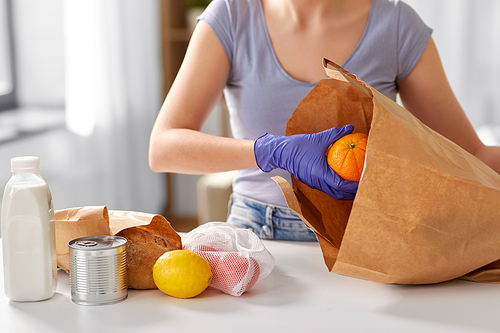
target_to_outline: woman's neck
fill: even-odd
[[[298,80],[311,83],[325,76],[321,61],[325,57],[342,65],[359,43],[367,24],[372,0],[261,0],[263,5],[265,19],[269,36],[276,56],[283,69],[292,77]]]
[[[341,19],[355,15],[362,10],[363,6],[368,7],[371,5],[371,0],[261,0],[266,10],[271,10],[276,14],[280,16],[285,20],[292,24],[297,25],[298,27],[332,20],[333,19]]]

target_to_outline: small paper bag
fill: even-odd
[[[178,248],[182,249],[181,236],[172,228],[170,224],[163,216],[159,215],[137,212],[113,210],[109,211],[106,206],[86,206],[82,207],[65,209],[55,211],[56,251],[57,255],[58,267],[69,273],[69,251],[68,242],[74,239],[88,236],[107,235],[115,235],[121,231],[130,228],[137,228],[151,233],[156,234],[168,239]]]

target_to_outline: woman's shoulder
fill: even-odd
[[[372,5],[375,10],[375,12],[381,15],[389,17],[396,17],[400,19],[402,18],[404,19],[410,17],[418,16],[415,10],[409,5],[403,1],[397,0],[372,0]]]
[[[208,6],[199,18],[206,21],[211,20],[215,25],[224,26],[228,29],[235,31],[242,29],[247,29],[256,22],[259,21],[262,10],[260,0],[212,0]]]
[[[371,12],[372,28],[380,30],[385,30],[390,28],[390,31],[408,32],[412,30],[420,31],[424,29],[429,29],[414,9],[405,2],[397,0],[372,0],[372,14]]]
[[[204,16],[210,15],[211,16],[218,19],[230,22],[232,22],[232,25],[241,25],[243,22],[248,20],[253,21],[252,16],[258,14],[260,10],[261,6],[260,0],[212,0],[204,12]]]
[[[209,5],[208,8],[212,7],[219,8],[223,8],[230,11],[230,12],[235,11],[247,10],[251,8],[254,8],[261,5],[259,0],[212,0]]]

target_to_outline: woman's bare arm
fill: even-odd
[[[209,26],[201,20],[196,26],[183,62],[175,80],[163,104],[153,128],[150,140],[149,161],[151,169],[156,172],[171,172],[193,174],[199,174],[257,167],[253,152],[253,141],[219,137],[199,132],[211,112],[222,97],[222,92],[229,74],[230,66],[227,56],[218,39]]]
[[[487,147],[480,140],[453,92],[446,77],[438,52],[432,38],[414,68],[408,76],[398,83],[401,99],[405,108],[413,114],[428,126],[457,144],[486,163],[498,173],[500,173],[500,147]]]

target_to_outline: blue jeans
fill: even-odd
[[[316,235],[309,229],[305,225],[299,217],[292,211],[288,208],[273,206],[232,193],[230,201],[227,222],[237,227],[249,229],[256,233],[262,239],[286,240],[299,241],[317,241]]]

